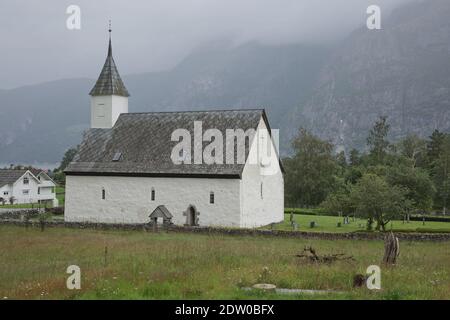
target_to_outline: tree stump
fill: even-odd
[[[392,231],[385,238],[385,251],[383,259],[383,263],[390,265],[394,265],[400,253],[399,248],[399,241],[397,237],[396,238]]]

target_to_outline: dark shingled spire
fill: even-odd
[[[95,85],[89,94],[92,96],[115,95],[127,97],[130,96],[120,76],[116,66],[112,55],[111,34],[111,26],[109,30],[110,35],[109,40],[108,54],[105,63],[98,79]]]

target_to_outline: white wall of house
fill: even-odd
[[[112,95],[106,96],[91,96],[91,128],[112,128],[117,120],[121,113],[128,113],[128,98],[120,96]]]
[[[12,195],[15,199],[15,203],[21,204],[32,203],[37,203],[39,199],[38,190],[39,181],[28,171],[12,185]],[[28,179],[28,183],[24,182]]]
[[[249,153],[248,160],[243,171],[241,183],[241,203],[242,207],[241,226],[252,228],[284,221],[284,181],[277,154],[273,143],[270,143],[270,153],[268,159],[270,159],[270,166],[262,167],[260,161],[256,161],[250,162],[250,159],[258,159],[258,142],[262,144],[260,130],[268,130],[265,123],[261,118],[257,131],[256,138],[253,142]]]
[[[28,171],[14,183],[0,187],[0,197],[4,198],[8,205],[11,197],[14,197],[14,204],[22,204],[37,203],[40,201],[52,201],[54,206],[58,206],[58,200],[56,199],[55,188],[55,183],[46,175],[41,175],[41,180],[37,179],[31,172]],[[24,182],[28,178],[28,183]]]
[[[82,221],[112,223],[146,223],[150,221],[149,215],[158,205],[165,205],[173,215],[172,222],[177,225],[182,225],[186,224],[186,218],[183,214],[187,209],[189,205],[194,205],[199,212],[199,226],[221,226],[240,227],[240,179],[177,178],[127,177],[91,176],[68,176],[66,179],[65,221]],[[155,188],[155,201],[151,201],[151,188]],[[210,204],[210,192],[214,192],[214,204]],[[102,189],[105,189],[106,200],[102,200]]]

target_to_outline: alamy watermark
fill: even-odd
[[[75,265],[71,265],[67,267],[66,273],[70,274],[70,275],[67,279],[66,283],[67,289],[72,290],[77,289],[75,290],[80,290],[81,288],[81,271],[79,266]]]
[[[380,30],[381,28],[381,8],[377,5],[371,5],[367,8],[366,12],[369,16],[367,19],[366,24],[368,29],[371,30]]]
[[[375,265],[371,265],[366,269],[366,273],[368,276],[366,281],[366,285],[369,290],[380,290],[381,288],[381,270],[379,266]]]
[[[71,5],[67,7],[66,12],[69,16],[66,21],[66,25],[67,29],[72,30],[80,30],[81,28],[81,8],[77,5]]]
[[[223,131],[216,128],[212,128],[208,129],[203,132],[203,121],[194,121],[193,138],[190,130],[179,128],[172,132],[171,137],[171,142],[179,142],[172,148],[171,155],[171,160],[175,165],[188,164],[200,165],[202,164],[211,165],[215,164],[220,165],[244,164],[259,165],[262,175],[273,175],[277,173],[279,169],[279,161],[278,157],[279,143],[279,129],[270,130],[262,128],[256,130],[252,128],[246,130],[237,128],[225,130],[225,141]]]

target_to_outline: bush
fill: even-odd
[[[320,208],[285,208],[284,210],[285,214],[290,214],[292,211],[294,214],[307,215],[329,215],[324,209]]]
[[[53,215],[64,215],[64,207],[61,206],[59,207],[46,208],[45,212],[50,213]]]

